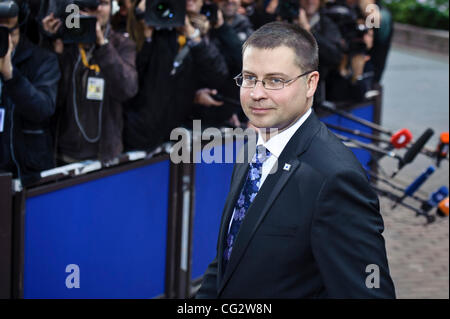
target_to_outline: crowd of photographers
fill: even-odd
[[[0,171],[12,172],[26,186],[38,180],[40,172],[54,167],[96,158],[108,165],[125,151],[138,150],[150,151],[169,139],[172,129],[182,126],[188,127],[193,119],[201,119],[205,126],[246,126],[246,119],[239,107],[239,90],[233,78],[241,72],[241,47],[253,31],[269,21],[283,20],[298,24],[313,34],[319,43],[321,83],[315,101],[358,102],[380,82],[392,34],[392,24],[389,13],[379,6],[377,10],[370,10],[377,1],[361,0],[328,1],[318,0],[121,0],[0,0]],[[382,22],[374,28],[367,27],[369,20]]]

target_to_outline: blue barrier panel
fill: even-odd
[[[342,117],[338,115],[333,115],[329,116],[320,118],[324,123],[338,125],[338,126],[360,131],[364,133],[374,134],[373,130],[363,125]],[[351,111],[351,114],[361,118],[369,121],[373,121],[374,105],[370,105],[359,108],[357,108]],[[371,155],[369,151],[360,149],[352,149],[353,152],[358,159],[366,170],[370,168],[369,163],[371,159]],[[361,137],[356,136],[349,133],[339,131],[331,129],[331,131],[335,132],[341,135],[367,143],[372,142],[369,139]]]
[[[224,204],[229,191],[233,166],[233,164],[208,164],[202,163],[196,165],[195,186],[195,210],[193,232],[192,267],[191,276],[192,280],[201,277],[209,264],[215,258],[218,232]],[[222,155],[225,159],[226,146],[222,147]]]
[[[30,198],[26,201],[24,263],[24,298],[152,298],[164,293],[167,220],[169,185],[169,162],[165,161],[85,183],[43,195]],[[66,281],[71,287],[75,284],[78,269],[80,288],[67,288]],[[69,267],[66,272],[67,265],[76,265],[79,269]]]

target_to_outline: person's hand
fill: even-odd
[[[104,34],[104,33],[99,22],[97,20],[96,27],[96,33],[97,39],[96,41],[97,45],[102,46],[106,44],[106,40]]]
[[[266,8],[266,13],[271,14],[275,14],[276,10],[278,7],[279,1],[277,0],[271,0],[267,7]]]
[[[241,5],[238,9],[237,13],[245,16],[246,14],[247,16],[247,12],[245,7],[242,6]]]
[[[53,43],[53,45],[55,53],[60,54],[62,54],[64,50],[64,44],[62,40],[60,39],[56,39]]]
[[[194,103],[197,104],[208,107],[218,107],[223,105],[224,103],[220,101],[214,100],[213,96],[218,94],[217,90],[213,89],[204,88],[197,91],[194,99]]]
[[[300,8],[299,13],[299,21],[298,19],[299,26],[308,31],[310,31],[310,25],[307,17],[306,12],[303,8]]]
[[[146,0],[141,0],[138,5],[137,8],[141,10],[143,12],[147,11],[146,10]]]
[[[147,39],[152,38],[154,30],[154,28],[150,26],[146,23],[145,19],[138,20],[141,24],[143,30],[144,36]],[[146,10],[146,2],[145,0],[141,0],[137,6],[136,8],[140,10],[141,12],[145,12]]]
[[[368,51],[372,49],[374,44],[374,33],[373,29],[369,29],[367,33],[365,34],[363,38],[364,42],[366,45]]]
[[[192,25],[188,16],[186,16],[185,20],[185,24],[184,26],[180,28],[181,33],[187,37],[189,39],[195,42],[201,42],[201,35],[199,35],[195,37],[193,36],[196,34],[196,30],[193,25]]]
[[[62,25],[62,21],[59,19],[55,17],[53,13],[51,13],[51,14],[45,17],[42,21],[43,29],[48,33],[52,35],[55,35],[58,31]]]
[[[218,29],[223,26],[224,22],[224,19],[222,11],[219,8],[217,14],[218,19],[216,25],[215,24],[214,28]]]
[[[0,72],[3,77],[4,80],[7,81],[11,79],[12,79],[13,73],[13,69],[11,59],[12,52],[13,48],[13,44],[12,39],[10,34],[9,37],[9,48],[5,56],[6,57],[0,58]]]
[[[365,64],[370,60],[370,56],[368,56],[364,54],[357,54],[352,57],[351,62],[352,74],[353,72],[352,78],[352,82],[355,83],[358,79],[360,77],[363,75],[364,71]]]

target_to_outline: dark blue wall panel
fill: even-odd
[[[151,298],[164,293],[164,286],[169,178],[169,162],[166,161],[75,186],[44,195],[28,199],[26,203],[24,286],[24,298]],[[71,274],[65,272],[68,264],[77,264],[80,270],[80,288],[67,289],[66,278]]]

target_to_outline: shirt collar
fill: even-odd
[[[258,133],[258,139],[257,146],[262,145],[268,149],[272,155],[273,155],[278,159],[289,141],[301,126],[308,118],[312,112],[311,107],[301,118],[287,129],[271,138],[265,143],[260,133]]]

